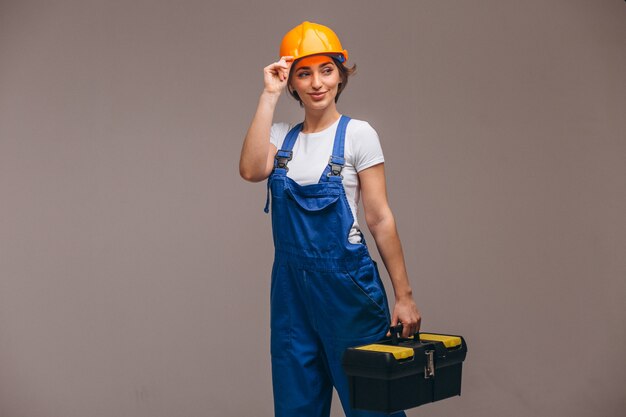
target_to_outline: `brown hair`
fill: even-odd
[[[340,82],[338,86],[338,90],[334,100],[336,104],[342,92],[347,85],[349,76],[352,76],[356,71],[356,63],[352,67],[348,67],[342,62],[341,62],[336,58],[331,56],[332,59],[339,72],[340,78]],[[298,101],[301,107],[303,107],[303,104],[298,94],[291,86],[290,79],[291,81],[292,74],[295,68],[295,64],[291,66],[287,86],[290,95]]]

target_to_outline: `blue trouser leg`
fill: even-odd
[[[305,297],[303,293],[305,284],[303,271],[289,266],[276,263],[273,268],[271,297],[272,331],[271,340],[272,372],[275,412],[275,417],[329,417],[332,397],[332,384],[322,344],[310,320]]]
[[[329,417],[332,397],[332,383],[328,375],[328,371],[323,358],[313,352],[294,354],[290,352],[281,356],[272,356],[273,385],[275,412],[275,417]]]
[[[380,285],[378,273],[373,264],[367,263],[351,272],[309,270],[276,263],[273,270],[272,293],[272,363],[276,417],[329,417],[333,385],[337,389],[346,417],[380,417],[389,415],[350,409],[348,380],[341,366],[341,357],[347,347],[376,342],[385,337],[389,321],[385,294]],[[392,416],[399,417],[406,415],[401,412]]]
[[[389,416],[385,414],[351,409],[350,403],[348,379],[341,365],[342,356],[347,348],[376,342],[384,338],[389,327],[390,319],[386,296],[377,267],[371,260],[367,259],[358,266],[345,271],[339,270],[328,272],[316,272],[310,281],[315,282],[311,287],[311,296],[321,307],[314,311],[318,319],[318,328],[327,358],[333,384],[338,392],[346,417],[376,417]],[[395,417],[405,417],[404,411],[391,415]]]

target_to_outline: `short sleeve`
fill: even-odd
[[[374,128],[367,122],[362,121],[356,124],[351,142],[353,148],[354,162],[353,164],[357,172],[358,172],[375,165],[384,162],[384,156],[378,135]]]
[[[285,138],[290,129],[290,125],[286,123],[281,122],[272,124],[270,131],[270,142],[275,145],[277,149],[280,149]]]

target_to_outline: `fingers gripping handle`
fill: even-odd
[[[390,328],[391,340],[393,345],[397,345],[398,344],[399,336],[402,332],[403,331],[403,327],[402,323],[399,323],[395,326],[390,326]],[[420,334],[418,330],[414,335],[414,340],[418,342],[420,341]]]

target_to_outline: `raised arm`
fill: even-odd
[[[257,109],[243,143],[240,159],[239,168],[241,177],[252,182],[262,181],[268,177],[272,170],[274,156],[277,150],[275,146],[270,143],[270,132],[275,108],[280,95],[286,86],[290,67],[293,61],[293,57],[283,57],[278,61],[264,68],[264,89],[260,97]]]
[[[407,337],[419,330],[421,322],[421,315],[414,301],[407,273],[401,244],[398,234],[394,217],[387,201],[384,164],[380,163],[358,173],[361,186],[361,195],[367,224],[370,231],[375,240],[376,245],[391,279],[395,297],[395,304],[393,309],[391,326],[395,326],[399,321],[403,323],[403,337]]]

